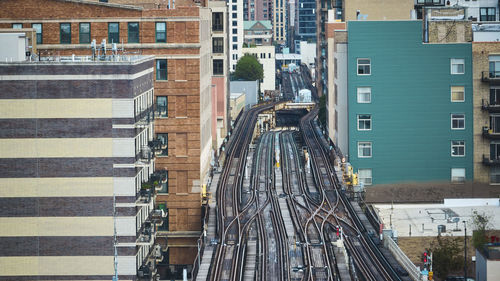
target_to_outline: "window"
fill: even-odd
[[[465,115],[463,114],[451,114],[451,129],[465,129]]]
[[[119,43],[119,23],[109,23],[108,26],[108,43]]]
[[[496,184],[500,183],[500,166],[491,166],[490,169],[490,183],[492,184]]]
[[[371,103],[371,88],[369,87],[360,87],[358,88],[357,89],[357,102],[360,103]]]
[[[369,59],[357,59],[357,63],[358,75],[370,75],[371,73],[371,60]]]
[[[359,183],[365,185],[372,185],[372,169],[359,169],[358,171],[358,175]]]
[[[237,42],[237,36],[233,36],[232,39],[233,42]]]
[[[371,130],[371,115],[357,115],[358,125],[358,130],[360,131],[364,131]]]
[[[454,157],[461,157],[465,156],[465,141],[461,140],[455,140],[451,141],[451,156]]]
[[[164,183],[163,181],[161,184],[161,189],[157,191],[159,192],[157,193],[167,193],[168,195],[168,181],[169,183],[168,176],[168,171],[165,171],[166,175],[165,176],[166,179]],[[165,212],[166,205],[167,204],[163,203],[164,207],[163,205],[163,209],[161,205],[163,204],[158,204],[158,209],[164,210]]]
[[[500,133],[500,115],[491,115],[489,119],[490,119],[490,125],[489,129],[492,131],[490,132],[496,134]]]
[[[499,78],[500,76],[500,56],[490,56],[489,59],[489,77],[492,78]]]
[[[213,44],[212,48],[213,53],[223,53],[223,38],[213,38]]]
[[[162,117],[168,117],[168,100],[167,96],[157,96],[156,99],[156,108],[157,116]]]
[[[464,65],[465,65],[464,59],[451,59],[451,74],[464,74],[465,69]]]
[[[156,42],[159,43],[166,43],[166,23],[164,22],[157,22],[156,25]]]
[[[451,101],[454,102],[464,102],[465,98],[465,93],[464,86],[452,86],[451,89]]]
[[[212,14],[212,30],[215,31],[223,31],[223,14],[224,13],[218,12]],[[235,5],[234,7],[236,7]]]
[[[129,22],[128,25],[128,43],[138,43],[140,42],[139,35],[139,23],[137,22]]]
[[[155,150],[155,155],[164,156],[168,156],[168,134],[164,133],[158,133],[157,136],[157,140],[159,141],[158,146]]]
[[[232,24],[232,26],[237,26],[237,21],[233,21]]]
[[[214,59],[213,62],[213,75],[222,75],[224,74],[223,65],[223,60],[218,59]]]
[[[490,91],[490,95],[489,104],[492,105],[500,105],[500,88],[491,88]]]
[[[237,44],[233,44],[233,45],[232,49],[235,50],[237,50]]]
[[[232,18],[235,19],[237,18],[237,13],[232,13]]]
[[[21,23],[13,23],[12,26],[13,29],[21,29],[23,28],[23,24]]]
[[[361,158],[371,158],[372,156],[372,143],[370,142],[358,142],[358,157]]]
[[[480,21],[495,21],[496,13],[496,8],[492,7],[488,7],[486,8],[480,8]]]
[[[460,182],[465,182],[465,168],[452,168],[451,171],[451,181],[453,182],[462,183]]]
[[[71,24],[69,23],[61,23],[60,26],[60,43],[63,44],[71,44]]]
[[[167,60],[165,59],[157,59],[156,62],[156,80],[167,80]]]
[[[82,44],[88,44],[90,43],[91,33],[90,35],[91,30],[90,27],[90,23],[80,23],[79,26],[79,43]]]
[[[493,142],[491,143],[490,144],[490,160],[496,160],[496,161],[500,160],[500,142]]]
[[[42,44],[43,40],[42,41],[43,35],[42,37],[43,33],[42,24],[40,23],[33,23],[32,26],[36,31],[36,43],[38,44]]]

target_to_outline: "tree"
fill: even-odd
[[[487,243],[488,243],[488,240],[486,234],[487,231],[490,227],[490,223],[491,217],[487,215],[484,213],[479,214],[476,210],[473,212],[472,219],[472,223],[475,230],[473,233],[472,238],[472,242],[475,249],[480,248]]]
[[[432,253],[433,270],[439,278],[446,278],[450,272],[459,271],[463,266],[463,242],[461,237],[437,236],[437,242],[433,242],[430,250]]]
[[[326,126],[326,95],[322,95],[319,99],[319,107],[318,118],[320,122],[323,126]]]
[[[263,78],[263,66],[259,62],[254,56],[249,54],[245,54],[237,63],[236,68],[234,75],[236,79],[240,79],[249,81],[262,80]]]

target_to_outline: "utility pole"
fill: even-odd
[[[463,221],[464,225],[465,236],[464,237],[464,281],[467,281],[467,236],[466,221]]]

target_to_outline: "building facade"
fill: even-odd
[[[154,243],[157,229],[165,216],[165,211],[154,212],[155,189],[152,179],[155,174],[155,161],[149,145],[153,139],[154,57],[112,56],[109,51],[106,59],[102,54],[93,62],[90,57],[52,57],[51,61],[28,61],[0,63],[0,90],[3,94],[0,103],[1,142],[0,161],[3,168],[0,180],[0,199],[4,207],[0,212],[0,231],[1,257],[0,278],[16,280],[64,280],[112,279],[116,274],[122,280],[137,280],[139,275],[149,281],[156,273],[157,260],[162,258],[161,248],[155,249]]]
[[[157,205],[167,206],[169,216],[164,220],[162,227],[158,230],[157,241],[165,246],[168,238],[168,248],[159,270],[162,276],[182,276],[182,268],[192,265],[197,252],[196,241],[200,234],[201,226],[201,186],[207,181],[210,167],[212,143],[212,107],[211,82],[212,78],[211,37],[211,25],[212,17],[209,9],[195,5],[192,1],[181,7],[181,1],[168,5],[140,6],[79,0],[72,1],[50,0],[26,0],[22,5],[17,1],[8,0],[0,2],[0,28],[11,28],[15,25],[40,29],[38,53],[42,57],[50,55],[89,55],[91,51],[91,42],[95,38],[99,47],[103,39],[108,50],[112,48],[111,42],[119,42],[119,47],[126,53],[141,53],[155,56],[154,87],[155,101],[155,138],[160,144],[156,151],[156,169],[167,172],[167,180],[158,192]]]
[[[287,10],[287,1],[281,0],[274,0],[273,7],[273,26],[274,28],[273,33],[273,37],[275,42],[280,44],[284,44],[287,42],[288,22],[287,15],[288,17]]]
[[[348,25],[348,80],[349,160],[358,172],[360,181],[367,185],[372,184],[387,184],[409,182],[458,182],[471,181],[473,177],[473,152],[472,67],[472,48],[470,43],[430,44],[422,44],[422,21],[403,21],[383,22],[351,21]]]
[[[500,127],[495,123],[500,122],[500,55],[499,56],[500,44],[498,41],[500,34],[500,25],[498,24],[482,24],[473,26],[474,34],[474,41],[472,45],[473,58],[474,116],[474,179],[479,182],[493,184],[500,184],[500,148],[500,131]]]
[[[271,20],[272,18],[273,1],[269,0],[243,0],[243,7],[244,21],[254,21],[267,20]]]
[[[272,45],[273,39],[273,29],[272,25],[270,21],[244,21],[244,44],[248,47],[253,45],[258,46],[264,45],[268,46]]]
[[[276,87],[275,83],[276,71],[275,46],[257,46],[255,47],[243,48],[243,54],[249,54],[255,56],[263,67],[263,74],[264,78],[260,84],[260,91],[263,92],[267,90],[275,90]]]
[[[229,39],[230,71],[235,71],[237,62],[242,56],[242,52],[244,33],[244,28],[243,5],[243,0],[235,0],[228,2],[229,16]]]
[[[316,30],[317,22],[316,4],[316,0],[298,0],[297,15],[297,30],[295,40],[298,41],[316,42]],[[296,42],[296,48],[300,48]]]

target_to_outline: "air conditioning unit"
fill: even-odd
[[[162,256],[161,246],[157,244],[158,245],[155,245],[153,252],[154,257],[157,258],[161,258]]]

